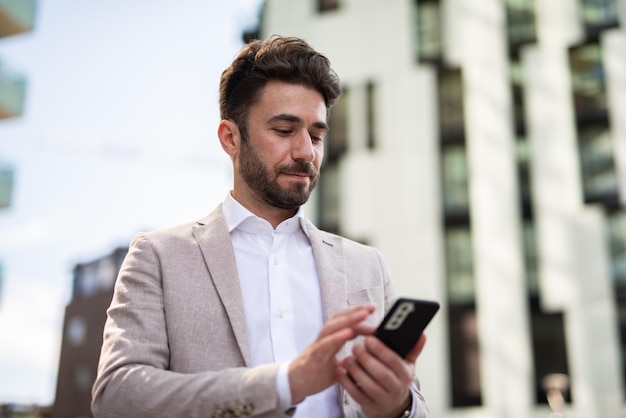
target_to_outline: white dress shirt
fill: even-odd
[[[234,199],[229,192],[223,204],[223,214],[232,240],[246,317],[252,366],[276,362],[282,363],[277,380],[277,387],[282,406],[286,410],[291,404],[290,388],[287,374],[289,362],[315,339],[323,325],[322,301],[317,271],[301,208],[295,216],[284,221],[274,229],[269,222],[254,215]],[[297,406],[295,417],[341,417],[336,388],[332,386],[326,390],[307,398]]]

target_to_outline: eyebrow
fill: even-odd
[[[294,123],[302,123],[302,119],[296,115],[286,114],[282,113],[284,114],[279,114],[274,116],[267,121],[270,123],[280,121],[284,121]],[[311,125],[315,128],[325,130],[329,130],[329,126],[326,122],[319,121],[315,122]]]

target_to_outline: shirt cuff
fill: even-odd
[[[410,418],[416,417],[415,416],[417,406],[417,402],[415,394],[413,390],[413,389],[410,390],[411,400],[411,406],[410,411],[408,415],[405,415]]]
[[[278,370],[276,384],[277,391],[279,399],[281,410],[286,411],[292,407],[291,402],[291,392],[288,373],[290,361],[282,363],[281,364]]]

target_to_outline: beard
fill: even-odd
[[[270,172],[259,156],[252,148],[247,138],[242,138],[239,159],[239,166],[240,174],[245,183],[265,202],[275,207],[283,209],[296,209],[306,203],[319,178],[319,174],[313,164],[297,161],[292,164],[285,164],[277,167],[274,172]],[[277,177],[282,172],[303,174],[309,176],[311,184],[307,187],[304,183],[296,183],[287,187],[281,186],[277,181]]]

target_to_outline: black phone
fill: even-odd
[[[392,349],[403,358],[406,356],[416,343],[426,327],[432,319],[438,310],[440,306],[438,302],[408,298],[399,298],[385,316],[375,332],[375,336]]]

